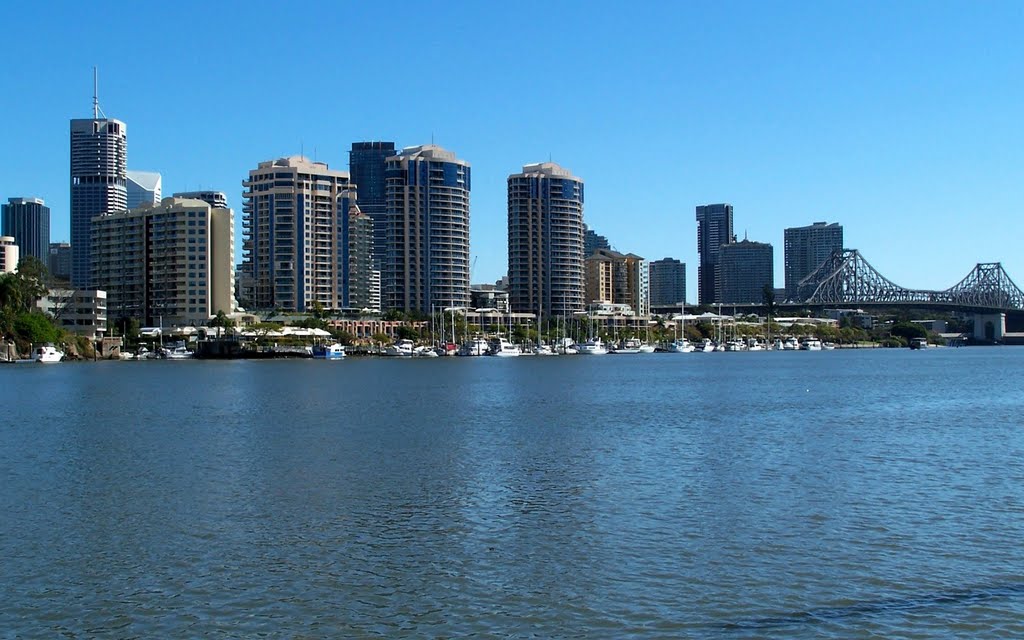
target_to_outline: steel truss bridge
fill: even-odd
[[[841,249],[836,251],[813,272],[798,284],[798,300],[789,302],[811,306],[834,306],[838,305],[946,308],[977,312],[999,312],[1024,309],[1024,294],[1003,269],[1001,263],[980,263],[958,283],[946,290],[936,291],[908,289],[895,284],[878,272],[856,249]]]

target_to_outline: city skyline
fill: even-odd
[[[340,66],[356,85],[389,70],[391,81],[425,105],[443,100],[440,109],[409,109],[410,99],[340,100],[342,89],[296,100],[294,91],[254,102],[239,98],[250,77],[244,69],[256,46],[233,34],[258,27],[264,19],[229,5],[202,8],[201,14],[229,29],[223,57],[209,64],[144,51],[127,57],[114,42],[88,41],[72,54],[62,45],[0,72],[6,84],[25,89],[10,106],[18,129],[10,134],[17,152],[4,160],[0,197],[40,197],[51,207],[51,241],[69,239],[67,121],[90,115],[91,65],[100,67],[100,101],[107,116],[132,126],[129,166],[162,172],[166,192],[206,189],[226,192],[240,227],[241,195],[238,179],[258,161],[302,153],[344,171],[353,141],[394,140],[398,149],[434,141],[474,165],[470,253],[478,261],[472,280],[493,283],[507,267],[505,179],[523,165],[552,159],[588,180],[587,225],[609,238],[616,249],[649,257],[672,256],[688,264],[688,293],[695,302],[697,259],[692,207],[707,202],[729,202],[735,206],[735,234],[782,248],[784,229],[827,219],[844,224],[847,247],[858,249],[892,280],[907,287],[945,289],[979,262],[1001,261],[1011,275],[1024,280],[1024,264],[1013,239],[1024,230],[1019,154],[1022,135],[1014,117],[1024,102],[1019,82],[1023,61],[1013,35],[1022,26],[1021,11],[1009,3],[962,9],[918,4],[849,8],[786,4],[773,11],[748,4],[737,18],[724,9],[660,6],[647,34],[637,18],[609,20],[598,5],[555,7],[555,14],[580,16],[574,26],[562,29],[529,23],[509,10],[468,5],[392,16],[372,7],[355,7],[346,20],[357,27],[346,43],[324,45],[323,55],[348,60],[384,35],[396,41],[446,23],[445,47],[426,47],[425,58],[451,75],[434,84],[383,60]],[[537,41],[578,70],[572,98],[556,91],[555,80],[535,77],[520,65]],[[30,6],[19,17],[57,41],[80,42],[88,23],[76,8],[56,17]],[[176,87],[176,100],[161,102],[150,97],[168,82]],[[151,9],[125,15],[126,28],[152,20]],[[600,80],[628,70],[629,84],[613,89]],[[783,251],[775,251],[775,286],[783,286]],[[614,34],[619,45],[614,55],[593,44]],[[298,25],[283,24],[283,42],[300,41]],[[670,35],[685,25],[695,33],[687,45]],[[227,99],[212,101],[206,93],[212,86]],[[472,83],[453,82],[458,73],[469,73]],[[517,108],[504,105],[515,86]],[[630,149],[628,163],[610,150]]]

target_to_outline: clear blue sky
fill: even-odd
[[[847,242],[893,281],[909,287],[943,289],[954,284],[978,262],[999,261],[1024,286],[1024,2],[777,2],[683,3],[559,2],[539,4],[446,1],[367,3],[27,3],[7,12],[10,23],[0,44],[5,128],[0,197],[39,196],[51,206],[53,241],[68,238],[68,119],[90,116],[93,64],[100,67],[101,107],[128,125],[128,168],[161,171],[165,193],[202,187],[225,191],[240,220],[242,180],[258,162],[301,152],[347,170],[347,150],[353,140],[384,139],[405,147],[435,140],[474,166],[471,252],[478,257],[473,282],[494,281],[506,271],[506,177],[526,163],[553,159],[587,181],[585,220],[619,249],[654,259],[672,255],[689,265],[688,298],[696,299],[695,204],[732,202],[737,234],[775,245],[776,286],[783,286],[783,228],[823,221],[843,223]]]

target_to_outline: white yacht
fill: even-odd
[[[800,346],[800,350],[811,351],[822,351],[822,345],[821,341],[815,338],[809,338],[804,341]]]
[[[413,357],[439,357],[439,354],[432,348],[428,346],[421,346],[413,348]]]
[[[709,353],[716,351],[716,345],[709,339],[705,338],[700,345],[696,347],[695,352]]]
[[[489,343],[483,337],[476,337],[462,344],[458,351],[458,356],[481,356],[486,355],[489,351]]]
[[[612,352],[618,354],[636,354],[640,353],[641,341],[635,338],[632,338],[625,341],[619,346],[613,348]]]
[[[795,337],[788,337],[782,345],[782,350],[797,350],[799,347],[799,343]]]
[[[639,353],[654,353],[656,349],[654,345],[646,343],[642,343],[639,348]]]
[[[516,345],[503,338],[498,338],[497,341],[492,344],[490,355],[498,357],[516,357],[522,355],[520,348]]]
[[[539,344],[534,349],[534,354],[542,356],[549,356],[558,355],[556,351],[550,346],[545,344]]]
[[[314,359],[339,360],[346,357],[345,346],[337,343],[326,345],[314,345],[312,349],[312,356]]]
[[[413,355],[414,345],[413,341],[409,339],[402,339],[389,346],[385,350],[384,355],[388,356],[405,357],[410,357]]]
[[[561,339],[560,344],[557,345],[555,350],[558,354],[565,355],[573,355],[578,354],[578,350],[576,344],[571,338],[566,337]]]
[[[609,353],[602,340],[598,337],[594,337],[578,347],[579,354],[594,355],[603,355]]]
[[[56,363],[61,361],[65,354],[62,352],[56,349],[51,345],[44,345],[34,350],[33,358],[36,362],[45,363]]]

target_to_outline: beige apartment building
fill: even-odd
[[[639,316],[649,315],[649,275],[646,261],[641,257],[634,254],[624,254],[608,249],[598,249],[585,260],[586,282],[585,298],[588,304],[597,303],[626,304]]]
[[[147,326],[203,325],[218,312],[231,313],[235,310],[234,291],[234,226],[232,209],[213,206],[201,200],[172,197],[163,199],[159,206],[145,205],[132,210],[94,217],[92,221],[92,249],[93,279],[108,295],[107,306],[109,318],[135,318]]]

